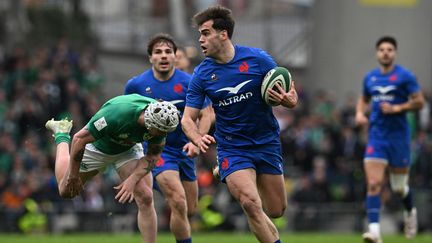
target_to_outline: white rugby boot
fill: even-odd
[[[220,179],[220,176],[219,167],[217,164],[213,169],[213,174],[214,178],[219,179]]]
[[[408,239],[413,239],[417,234],[418,229],[417,216],[417,212],[416,208],[412,208],[411,212],[404,211],[404,229],[405,237]]]
[[[53,132],[53,137],[55,134],[62,133],[69,134],[71,130],[73,125],[73,121],[71,120],[64,119],[57,121],[53,119],[46,121],[45,127]]]
[[[365,243],[381,243],[383,242],[380,236],[372,233],[370,232],[366,232],[362,235],[363,241]]]

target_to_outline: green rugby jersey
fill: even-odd
[[[131,94],[127,95],[118,96],[107,101],[100,109],[90,120],[87,124],[86,127],[96,140],[93,144],[99,150],[104,153],[114,155],[126,151],[136,144],[145,141],[149,141],[149,143],[161,143],[166,137],[151,137],[148,131],[145,127],[138,124],[139,117],[143,110],[147,105],[156,101],[156,100],[136,94]]]

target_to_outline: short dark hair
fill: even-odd
[[[147,52],[150,57],[151,57],[154,46],[159,43],[166,43],[167,45],[172,47],[174,51],[174,54],[177,50],[177,46],[174,40],[169,34],[163,33],[159,33],[150,38],[150,39],[147,46]]]
[[[377,50],[379,46],[383,43],[388,43],[392,44],[395,48],[396,50],[397,48],[397,42],[395,38],[391,36],[384,36],[380,38],[379,38],[376,43],[375,47],[376,47]]]
[[[218,5],[208,8],[194,15],[193,18],[194,21],[197,26],[201,26],[205,21],[213,20],[213,28],[219,31],[226,30],[230,39],[231,39],[234,31],[235,22],[231,10],[225,7]]]

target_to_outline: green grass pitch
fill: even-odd
[[[111,234],[101,233],[99,234],[78,234],[56,235],[41,234],[39,235],[14,235],[0,234],[0,242],[9,243],[95,243],[136,243],[140,242],[140,237],[136,234]],[[285,233],[280,236],[283,243],[341,243],[362,242],[361,238],[361,234],[348,234],[326,233]],[[258,242],[252,234],[242,233],[193,233],[193,243],[245,243]],[[384,235],[383,241],[391,243],[432,243],[432,234],[420,234],[417,238],[408,241],[401,235]],[[158,233],[158,243],[173,243],[175,241],[171,234],[167,233]]]

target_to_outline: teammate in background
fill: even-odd
[[[199,154],[199,149],[194,144],[190,142],[182,131],[179,125],[174,132],[168,135],[165,147],[161,156],[161,160],[157,162],[156,166],[153,170],[153,174],[156,180],[158,186],[166,198],[171,211],[170,222],[170,228],[177,241],[183,243],[191,242],[191,227],[188,217],[192,216],[196,212],[198,200],[198,186],[196,178],[196,169],[194,161],[191,159]],[[128,81],[125,88],[125,94],[136,93],[153,98],[171,102],[176,105],[179,111],[183,112],[185,105],[186,93],[191,76],[184,72],[174,68],[177,47],[173,39],[168,34],[157,34],[149,42],[147,46],[147,50],[152,68],[137,76]],[[201,132],[207,133],[214,118],[211,108],[207,103],[207,107],[202,110],[199,124]]]
[[[217,152],[220,176],[222,181],[226,183],[230,192],[239,203],[246,215],[250,228],[260,242],[280,242],[278,230],[272,222],[269,217],[282,217],[287,205],[287,196],[285,191],[281,150],[279,135],[280,131],[277,121],[272,112],[272,108],[263,101],[260,94],[261,82],[268,71],[277,66],[273,59],[264,51],[256,48],[234,45],[231,41],[234,28],[234,20],[230,9],[220,6],[214,6],[196,14],[193,18],[198,27],[200,35],[199,41],[203,53],[206,57],[195,70],[188,90],[186,107],[182,119],[183,130],[192,142],[198,146],[202,152],[206,152],[211,144],[217,142]],[[199,115],[199,110],[207,95],[212,102],[216,117],[216,128],[214,137],[202,132],[197,128],[196,121]],[[279,92],[268,90],[269,94],[272,100],[285,107],[292,108],[296,106],[298,98],[293,84],[290,91],[286,92],[278,85]]]
[[[56,153],[55,172],[60,196],[67,198],[73,198],[81,192],[85,183],[110,164],[114,165],[122,181],[120,185],[114,188],[119,190],[115,197],[121,203],[136,201],[138,208],[138,225],[142,238],[142,242],[156,242],[157,228],[156,212],[153,203],[152,185],[153,181],[150,171],[159,159],[164,145],[167,133],[173,131],[178,125],[180,119],[176,107],[168,102],[158,102],[153,99],[134,94],[132,95],[118,96],[106,102],[84,127],[73,136],[72,141],[69,134],[72,128],[72,121],[64,120],[56,121],[52,119],[46,122],[46,128],[54,133],[56,145]],[[141,143],[144,139],[149,142],[148,151],[144,156]]]
[[[385,36],[376,41],[376,56],[380,66],[366,74],[363,81],[363,93],[357,103],[355,120],[358,125],[365,126],[369,123],[368,142],[364,157],[364,166],[367,184],[367,190],[366,205],[368,221],[368,232],[363,234],[364,242],[382,242],[380,232],[379,218],[381,205],[380,194],[384,181],[386,168],[389,167],[390,177],[390,183],[392,190],[401,196],[405,210],[404,214],[405,234],[406,238],[414,238],[417,232],[417,214],[416,209],[413,205],[413,196],[408,184],[409,179],[410,153],[410,133],[406,117],[406,112],[420,109],[424,103],[424,98],[414,75],[404,67],[395,63],[397,45],[396,38]],[[371,113],[369,119],[365,114],[370,102]]]
[[[182,47],[178,47],[176,52],[175,55],[176,57],[174,67],[184,72],[191,73],[191,62],[188,56],[187,55],[186,50]]]

